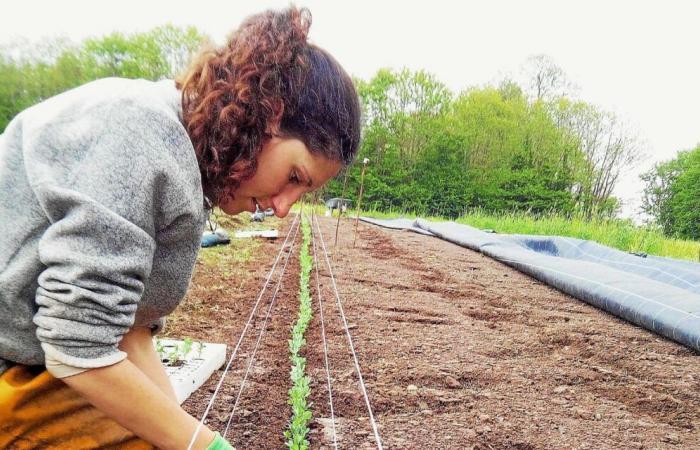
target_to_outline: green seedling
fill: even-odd
[[[183,364],[187,360],[195,345],[198,347],[198,357],[201,358],[202,351],[205,345],[200,342],[195,342],[187,336],[182,343],[176,346],[164,345],[160,338],[155,338],[155,349],[163,363],[168,366],[178,366]]]
[[[192,346],[193,342],[191,338],[187,337],[186,337],[180,347],[181,354],[183,355],[183,358],[186,358],[192,350]]]
[[[155,344],[157,353],[162,356],[163,355],[165,351],[161,341],[159,338],[156,338]]]

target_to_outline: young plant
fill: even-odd
[[[169,366],[177,366],[183,364],[187,359],[193,348],[194,342],[191,338],[186,337],[180,345],[164,345],[160,338],[155,338],[155,348],[162,362]],[[198,342],[199,349],[197,353],[201,359],[201,354],[204,344]]]
[[[184,359],[188,356],[192,349],[192,346],[193,342],[191,338],[188,337],[184,338],[183,343],[181,344],[179,349]]]

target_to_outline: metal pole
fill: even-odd
[[[350,168],[351,167],[348,167],[345,172],[343,188],[342,193],[340,200],[342,206],[343,199],[345,198],[348,176]],[[340,217],[342,213],[342,207],[339,206],[338,209],[339,212],[336,226],[335,235],[335,240],[334,247],[336,247],[337,246],[338,236],[339,225],[340,221]]]
[[[358,201],[357,212],[355,226],[353,245],[353,249],[355,247],[357,235],[357,231],[359,220],[360,211],[363,192],[363,185],[365,172],[368,161],[369,163],[369,158],[364,158],[363,162],[363,166],[361,174],[361,183],[359,196]]]

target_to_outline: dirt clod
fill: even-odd
[[[448,388],[454,389],[461,388],[461,384],[458,380],[453,377],[449,376],[445,377],[445,382]]]

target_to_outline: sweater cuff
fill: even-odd
[[[57,372],[61,375],[65,372],[74,372],[73,375],[79,373],[73,371],[81,369],[90,369],[109,366],[120,362],[126,358],[127,354],[123,351],[117,350],[113,353],[98,358],[90,359],[82,358],[69,355],[62,353],[53,345],[46,343],[41,343],[42,350],[44,351],[48,371],[53,374],[49,367],[49,363],[52,367],[67,366],[68,368],[64,370],[60,367]],[[62,378],[69,375],[57,376],[53,375],[58,378]]]
[[[90,370],[86,368],[81,368],[61,363],[55,359],[48,355],[46,355],[45,362],[45,366],[47,371],[55,378],[60,379],[75,375]]]

